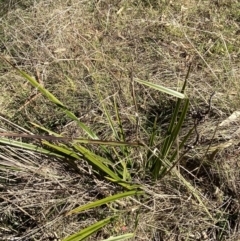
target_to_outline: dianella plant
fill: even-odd
[[[78,165],[75,163],[85,160],[92,166],[94,170],[107,180],[117,185],[121,186],[123,191],[114,195],[75,208],[66,212],[66,216],[71,215],[75,215],[81,212],[114,202],[123,198],[131,196],[140,197],[145,194],[142,187],[131,180],[131,173],[129,169],[131,165],[131,159],[129,155],[131,148],[137,148],[145,154],[146,152],[146,165],[144,168],[150,172],[153,179],[160,179],[172,171],[179,160],[179,155],[180,151],[184,146],[192,130],[182,138],[179,138],[179,134],[188,110],[189,100],[184,92],[187,82],[189,71],[188,72],[183,86],[181,92],[174,91],[165,87],[142,80],[133,80],[148,87],[172,96],[176,97],[176,105],[163,142],[159,148],[154,148],[156,136],[157,122],[154,122],[148,143],[136,142],[127,142],[125,136],[123,126],[116,102],[114,99],[114,107],[118,123],[118,127],[116,128],[106,106],[102,104],[103,110],[114,137],[115,141],[109,141],[101,140],[86,124],[82,123],[69,108],[39,83],[35,79],[25,72],[12,65],[22,76],[44,96],[62,110],[69,119],[73,121],[83,130],[87,137],[86,139],[80,138],[76,138],[69,140],[68,144],[61,143],[61,135],[35,123],[31,124],[47,134],[59,139],[58,144],[51,143],[49,139],[42,137],[41,141],[43,145],[39,146],[36,144],[25,143],[13,140],[9,141],[6,137],[0,137],[0,143],[20,147],[24,149],[44,153],[42,154],[53,155],[66,161],[73,168],[78,172]],[[101,220],[98,222],[65,238],[64,241],[72,241],[83,240],[115,220],[118,215],[114,215]],[[124,240],[134,236],[133,232],[115,237],[111,237],[106,240]],[[97,144],[101,152],[97,152],[87,147],[87,144]],[[184,181],[189,190],[194,191],[190,184]],[[197,193],[195,193],[197,199],[202,202]],[[181,174],[175,173],[181,178]],[[99,98],[102,98],[99,92]]]

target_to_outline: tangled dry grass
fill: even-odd
[[[237,0],[211,1],[182,0],[177,2],[160,0],[156,1],[133,0],[129,1],[86,1],[82,0],[22,1],[2,3],[0,41],[1,53],[18,67],[30,73],[74,112],[82,122],[87,123],[102,139],[111,138],[111,130],[103,110],[103,103],[115,119],[113,98],[115,98],[123,121],[123,127],[129,141],[135,139],[136,112],[138,113],[140,130],[138,138],[146,140],[150,137],[146,135],[155,116],[159,114],[159,143],[172,110],[173,100],[163,95],[133,83],[134,78],[148,80],[176,90],[180,89],[183,83],[189,62],[192,66],[187,92],[191,100],[191,109],[206,109],[210,95],[215,91],[210,118],[201,124],[201,134],[208,140],[212,140],[214,128],[239,107],[240,100],[239,89],[239,43],[240,4]],[[108,236],[134,230],[137,221],[138,226],[134,240],[229,240],[233,241],[240,240],[240,206],[239,137],[235,137],[235,144],[207,156],[206,151],[209,145],[207,141],[191,151],[178,167],[186,179],[190,181],[202,195],[204,202],[214,219],[212,221],[203,208],[194,200],[184,184],[177,176],[170,175],[153,185],[140,168],[135,174],[135,181],[143,185],[152,198],[140,200],[132,199],[116,209],[128,211],[121,216],[121,222],[114,225],[109,229],[104,229],[89,240],[99,240]],[[65,217],[63,212],[76,206],[116,192],[116,188],[95,176],[90,167],[84,161],[81,165],[82,173],[78,174],[71,170],[63,163],[56,159],[6,146],[1,146],[0,169],[0,218],[1,222],[0,233],[4,240],[55,240],[60,239],[90,224],[108,212],[105,207],[73,217]],[[0,99],[1,115],[19,127],[15,127],[1,118],[1,129],[15,131],[20,127],[36,133],[30,122],[40,123],[50,129],[71,136],[79,136],[83,133],[59,111],[52,106],[5,63],[1,62],[0,66],[1,78],[0,84],[2,92]],[[138,163],[144,162],[142,154],[136,151],[131,154],[132,159]],[[210,144],[218,145],[227,141],[216,137]],[[184,132],[193,124],[189,113]],[[5,163],[12,165],[12,169],[5,169]]]

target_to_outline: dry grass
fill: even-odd
[[[212,138],[215,126],[239,108],[240,100],[239,89],[239,46],[240,42],[239,33],[240,5],[237,0],[219,1],[176,1],[113,1],[80,1],[76,0],[66,1],[59,0],[51,1],[19,1],[18,5],[14,5],[14,1],[5,4],[6,13],[1,17],[0,46],[3,54],[20,68],[29,72],[42,84],[52,92],[76,114],[82,122],[86,123],[102,138],[111,139],[112,133],[103,110],[104,104],[115,121],[114,102],[115,97],[128,140],[136,140],[136,109],[140,119],[140,130],[138,138],[146,141],[155,115],[159,114],[159,142],[172,111],[173,101],[165,96],[135,83],[133,88],[132,79],[137,78],[157,83],[180,91],[188,66],[192,62],[192,68],[187,93],[191,100],[191,109],[206,109],[210,95],[215,91],[210,118],[202,124],[200,130],[205,139],[216,145],[226,141]],[[128,231],[133,231],[137,219],[138,225],[135,240],[232,240],[240,240],[240,208],[239,143],[236,138],[231,148],[225,148],[209,158],[205,153],[209,145],[207,141],[190,152],[181,165],[181,172],[203,195],[203,199],[215,220],[210,220],[205,211],[192,197],[180,179],[172,174],[154,185],[144,177],[141,167],[135,175],[136,181],[142,183],[150,194],[151,198],[138,201],[133,199],[127,206],[117,207],[123,211],[121,223],[103,231],[89,240],[98,240],[113,234],[120,234],[126,226]],[[83,214],[76,217],[67,218],[61,213],[75,206],[115,192],[116,188],[90,175],[89,167],[83,163],[81,175],[70,170],[57,160],[4,146],[0,150],[1,155],[0,164],[9,163],[20,170],[13,170],[0,167],[1,208],[0,217],[1,223],[0,234],[7,238],[17,237],[21,240],[52,240],[64,237],[88,225],[100,217],[105,216],[108,209],[104,208]],[[20,126],[36,133],[29,121],[39,123],[57,132],[72,136],[82,135],[81,131],[60,112],[39,95],[6,64],[1,61],[0,68],[1,73],[0,82],[2,93],[0,98],[1,114]],[[132,159],[141,164],[144,153],[132,152]],[[3,120],[1,122],[3,130],[17,130]],[[189,115],[184,132],[191,126],[193,121]],[[130,210],[138,206],[138,213]],[[137,107],[134,101],[133,92],[136,99]]]

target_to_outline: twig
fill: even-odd
[[[215,92],[213,92],[210,96],[208,103],[208,107],[206,111],[204,112],[199,110],[197,111],[193,114],[192,113],[192,117],[194,120],[194,127],[196,135],[196,138],[192,146],[193,147],[197,145],[199,143],[200,135],[197,128],[201,123],[205,122],[206,118],[206,116],[208,116],[212,108],[212,99],[215,94]]]

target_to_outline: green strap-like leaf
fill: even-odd
[[[79,207],[72,210],[67,213],[67,215],[75,214],[80,212],[83,211],[97,207],[107,203],[115,201],[125,197],[130,196],[144,194],[144,191],[140,191],[132,190],[134,191],[130,191],[121,193],[111,196],[105,198],[100,200],[95,201],[85,205]]]
[[[168,88],[164,87],[160,85],[149,82],[143,80],[135,79],[136,82],[143,84],[153,89],[155,89],[165,93],[169,94],[178,98],[182,99],[186,98],[185,94],[181,93],[177,91],[172,90]]]
[[[111,222],[116,218],[116,216],[114,217],[109,217],[94,224],[74,234],[63,239],[62,241],[79,241],[83,240],[91,235],[97,231]]]
[[[88,135],[90,137],[93,139],[98,139],[98,137],[85,125],[81,122],[79,120],[71,111],[69,111],[67,107],[51,93],[35,80],[36,79],[32,77],[25,72],[13,66],[21,75],[25,78],[35,87],[46,97],[52,102],[55,103],[58,107],[62,109],[68,117],[77,122],[77,123]]]
[[[32,144],[25,143],[20,141],[17,141],[6,138],[0,138],[0,143],[4,145],[8,145],[24,149],[37,152],[48,155],[52,155],[58,157],[63,158],[64,156],[60,154],[56,153],[44,148],[42,148],[36,145]]]

